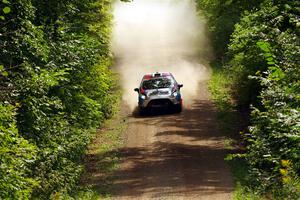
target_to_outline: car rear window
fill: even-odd
[[[147,90],[150,89],[167,88],[173,87],[174,86],[174,82],[171,78],[167,77],[162,77],[158,78],[153,78],[148,80],[144,80],[142,84],[142,88]]]

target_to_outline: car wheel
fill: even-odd
[[[182,105],[180,103],[179,105],[175,105],[175,112],[177,113],[181,113],[182,111]]]
[[[147,113],[147,109],[145,108],[139,108],[139,115],[142,116],[146,115]]]

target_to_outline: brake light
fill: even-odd
[[[146,75],[143,77],[144,78],[142,79],[149,80],[153,77],[150,75]]]

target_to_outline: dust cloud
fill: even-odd
[[[209,78],[210,73],[210,69],[207,64],[211,56],[211,51],[208,37],[206,31],[205,20],[200,17],[196,10],[195,3],[191,0],[136,0],[129,3],[117,1],[114,5],[114,24],[112,49],[116,59],[116,64],[121,76],[122,85],[124,90],[123,99],[133,110],[137,104],[137,93],[132,90],[139,86],[142,77],[145,73],[164,72],[171,72],[179,83],[183,84],[182,93],[185,107],[189,107],[197,96],[197,87],[199,82]]]

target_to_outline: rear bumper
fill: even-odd
[[[179,99],[175,97],[173,98],[169,98],[164,97],[160,98],[156,98],[142,99],[140,97],[139,102],[139,107],[142,108],[146,108],[151,107],[155,108],[156,107],[168,107],[176,105],[180,105],[182,101],[181,98]]]

